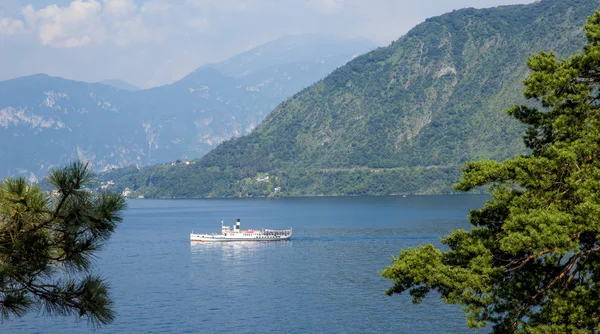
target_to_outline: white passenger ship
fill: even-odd
[[[189,239],[193,242],[213,242],[236,241],[277,241],[290,239],[292,235],[292,229],[276,230],[269,229],[255,230],[251,229],[247,230],[240,230],[240,219],[238,219],[233,229],[228,226],[225,226],[223,221],[221,221],[221,234],[196,234],[192,232]]]

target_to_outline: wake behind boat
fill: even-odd
[[[194,234],[193,231],[190,235],[190,240],[193,242],[197,241],[200,242],[213,242],[236,241],[277,241],[290,239],[292,235],[292,229],[276,230],[269,229],[255,230],[251,229],[247,230],[241,230],[240,225],[242,224],[238,218],[233,230],[229,226],[225,226],[223,221],[221,221],[221,234]]]

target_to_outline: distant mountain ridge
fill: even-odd
[[[491,159],[501,160],[525,151],[522,141],[523,127],[505,114],[504,110],[515,103],[524,103],[521,81],[527,76],[526,57],[541,50],[554,50],[563,57],[581,50],[584,40],[582,27],[587,17],[600,7],[599,0],[542,0],[531,4],[506,6],[486,9],[463,9],[428,19],[388,46],[359,56],[321,80],[281,103],[249,135],[226,141],[201,159],[186,166],[156,166],[138,170],[119,171],[106,176],[146,197],[226,197],[233,196],[368,195],[443,193],[452,192],[451,185],[458,181],[462,164],[468,160]]]
[[[266,47],[274,54],[283,54],[278,64],[249,69],[246,76],[233,77],[218,70],[237,66],[235,57],[227,61],[227,65],[217,64],[200,69],[169,85],[143,90],[135,90],[120,81],[105,81],[101,83],[87,83],[42,75],[34,75],[0,82],[0,156],[0,178],[9,175],[26,175],[35,181],[50,168],[75,158],[90,161],[98,172],[130,165],[140,166],[167,161],[198,158],[224,140],[248,133],[282,100],[324,76],[356,55],[372,49],[374,44],[360,40],[350,41],[328,37],[329,45],[340,45],[341,52],[325,59],[319,47],[307,42],[297,50],[308,50],[303,63],[294,58],[285,62],[285,52],[277,50],[278,40],[268,43]],[[260,47],[246,52],[253,55]],[[272,54],[263,52],[264,56],[273,58]],[[282,39],[305,38],[291,36]]]
[[[139,88],[134,85],[119,79],[106,79],[108,80],[103,80],[98,82],[98,83],[108,85],[114,87],[118,89],[121,89],[129,91],[136,91],[140,90]]]
[[[290,35],[284,36],[276,40],[235,56],[223,62],[216,64],[210,64],[200,67],[197,71],[201,70],[207,67],[213,68],[226,75],[233,77],[247,76],[259,71],[280,66],[284,64],[294,63],[301,64],[310,64],[316,62],[323,63],[329,61],[339,62],[334,59],[338,57],[350,55],[357,56],[363,52],[357,52],[357,46],[363,46],[358,49],[374,49],[373,43],[363,38],[358,38],[339,40],[332,36],[320,34],[302,34],[300,35]],[[336,44],[331,42],[337,40]]]

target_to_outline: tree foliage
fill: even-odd
[[[489,161],[472,162],[465,165],[463,178],[455,188],[466,191],[486,184],[491,188],[493,199],[481,209],[471,211],[470,218],[472,231],[458,230],[441,240],[447,250],[443,251],[430,244],[403,250],[381,274],[395,282],[387,294],[410,292],[415,303],[420,302],[430,290],[438,291],[445,302],[463,305],[469,326],[478,327],[493,323],[493,332],[560,333],[597,332],[600,321],[600,177],[600,116],[598,86],[600,82],[600,12],[596,12],[584,26],[588,42],[582,53],[558,61],[553,52],[541,52],[530,57],[526,63],[532,72],[525,81],[524,97],[537,101],[539,108],[515,106],[507,112],[528,126],[523,140],[532,153],[501,162]]]
[[[108,294],[108,284],[91,272],[94,254],[112,234],[118,222],[122,220],[121,213],[127,204],[121,195],[109,193],[94,194],[85,188],[93,176],[87,164],[75,162],[63,168],[52,170],[47,181],[56,189],[51,196],[42,191],[40,187],[28,185],[24,178],[8,178],[0,185],[0,316],[4,321],[12,316],[19,317],[36,308],[48,315],[73,315],[87,318],[93,326],[110,323],[114,318],[113,303]]]

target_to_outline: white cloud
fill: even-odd
[[[138,7],[133,0],[103,0],[104,8],[104,12],[109,15],[118,16],[134,13]]]
[[[185,3],[189,6],[204,9],[221,9],[239,11],[245,11],[253,7],[248,5],[254,1],[242,0],[186,0]]]
[[[91,38],[87,35],[82,35],[84,36],[77,37],[73,37],[67,38],[57,42],[55,45],[58,46],[66,48],[70,48],[82,46],[89,45],[91,41]]]
[[[181,31],[180,27],[191,28],[196,32],[203,31],[208,28],[208,20],[192,16],[181,6],[175,6],[164,0],[151,0],[143,2],[140,7],[132,0],[75,0],[63,7],[53,4],[40,9],[35,8],[30,4],[20,9],[22,20],[9,17],[5,18],[0,17],[0,35],[13,35],[19,32],[26,32],[36,37],[42,46],[57,48],[70,48],[109,43],[120,47],[137,44],[158,43],[163,43],[167,33]]]
[[[16,20],[11,18],[0,18],[0,36],[8,36],[18,34],[24,32],[25,28],[24,27],[24,22],[20,20]]]
[[[141,8],[141,12],[144,13],[152,14],[154,15],[162,13],[166,13],[175,6],[169,4],[169,2],[165,0],[152,0],[144,2],[144,3]]]
[[[56,5],[51,5],[37,11],[30,5],[23,8],[22,13],[28,25],[28,29],[36,35],[42,45],[47,46],[69,48],[87,45],[91,43],[102,43],[105,37],[105,30],[99,15],[102,8],[98,1],[92,0],[86,2],[77,0],[70,3],[69,7],[60,7]]]

